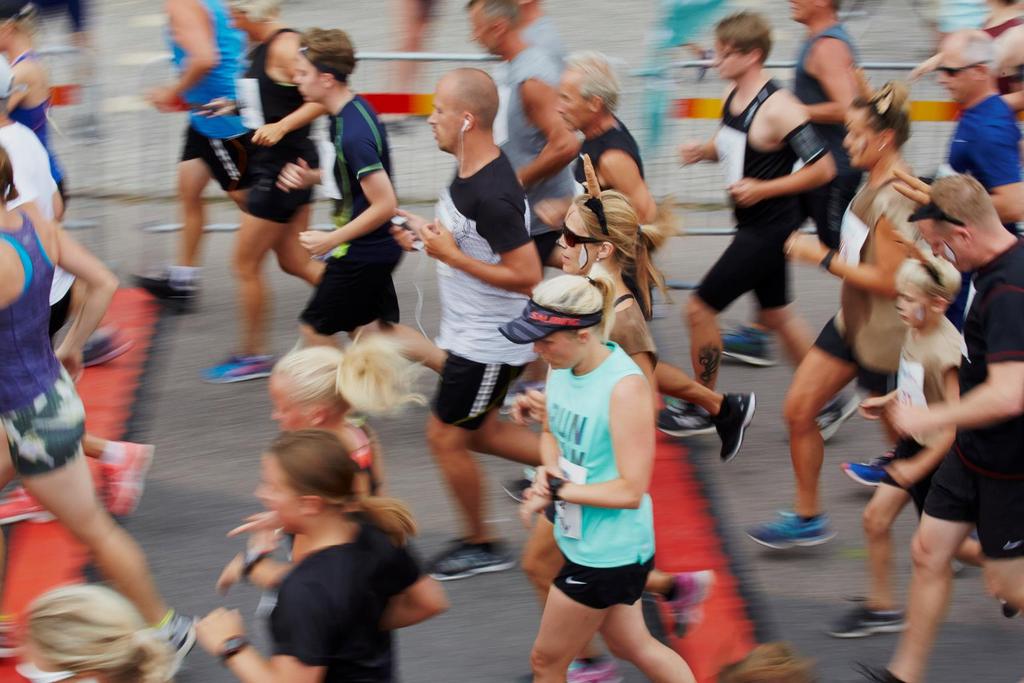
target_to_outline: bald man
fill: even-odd
[[[465,522],[465,530],[447,551],[432,562],[431,575],[441,581],[512,568],[512,556],[494,540],[485,523],[481,475],[471,451],[490,453],[528,465],[540,464],[539,437],[529,429],[498,420],[498,412],[510,385],[534,357],[530,346],[512,344],[497,332],[499,326],[524,308],[533,287],[541,281],[541,262],[530,236],[528,203],[511,162],[494,142],[492,129],[498,106],[498,91],[491,77],[478,69],[458,69],[441,78],[434,96],[434,110],[428,121],[440,149],[457,157],[457,175],[438,200],[436,223],[403,212],[427,255],[438,261],[438,277],[441,300],[441,324],[437,344],[448,353],[426,428],[429,445]],[[407,248],[411,247],[408,230],[395,230],[396,238]]]

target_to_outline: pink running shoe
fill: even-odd
[[[715,580],[715,574],[713,570],[696,571],[674,574],[674,590],[675,594],[671,600],[666,600],[674,621],[677,637],[681,637],[689,627],[700,622],[703,616],[702,604],[707,599]]]
[[[4,525],[22,521],[46,522],[54,519],[53,515],[48,512],[22,487],[18,486],[0,501],[0,525]]]
[[[567,673],[567,683],[620,683],[623,679],[618,670],[617,664],[612,657],[604,656],[592,659],[578,659],[573,661]]]
[[[107,480],[107,488],[106,502],[108,510],[115,516],[122,516],[130,514],[136,510],[142,496],[146,476],[154,455],[154,447],[149,445],[124,442],[120,444],[124,449],[124,460],[119,463],[103,462],[104,475]]]

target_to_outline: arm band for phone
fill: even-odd
[[[828,151],[823,141],[810,122],[805,122],[786,135],[785,141],[805,165],[810,165],[824,156]]]

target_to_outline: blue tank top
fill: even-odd
[[[211,17],[218,56],[218,63],[206,76],[184,94],[184,100],[191,105],[202,105],[218,98],[235,99],[235,80],[241,73],[242,58],[245,42],[243,34],[232,26],[226,7],[221,0],[199,0]],[[244,134],[246,130],[238,116],[230,116],[207,118],[192,110],[190,114],[190,124],[196,131],[209,138],[225,139]],[[168,41],[172,50],[173,63],[181,70],[188,54],[176,43],[168,31]]]
[[[610,481],[619,478],[609,424],[609,405],[612,392],[617,383],[627,376],[642,375],[642,371],[616,343],[607,342],[611,353],[597,368],[583,375],[575,375],[571,369],[551,370],[546,389],[549,428],[558,442],[561,454],[560,463],[567,478],[578,483],[592,484]],[[555,533],[558,546],[570,561],[588,567],[605,568],[647,562],[655,553],[651,498],[646,493],[638,509],[614,509],[558,503]]]
[[[0,309],[0,413],[6,413],[27,406],[38,396],[49,390],[60,376],[60,366],[54,354],[49,336],[49,295],[55,267],[44,250],[32,223],[26,215],[22,214],[23,226],[12,232],[0,231],[0,243],[9,244],[19,256],[24,274],[25,283],[20,297],[6,308]]]
[[[844,42],[848,47],[853,57],[854,65],[857,61],[857,52],[852,40],[842,24],[836,24],[820,32],[808,37],[802,45],[797,61],[794,86],[794,93],[799,100],[806,105],[814,105],[831,101],[820,82],[806,70],[806,61],[814,44],[821,38],[832,38]],[[843,146],[846,130],[844,124],[823,124],[815,123],[811,124],[825,142],[836,163],[838,174],[851,173],[849,156]]]
[[[33,107],[20,106],[9,112],[9,118],[24,125],[33,131],[47,152],[50,164],[51,174],[55,182],[60,183],[64,177],[64,173],[49,142],[48,135],[48,112],[51,103],[49,97],[39,104]],[[37,61],[38,57],[34,51],[27,51],[12,61],[12,67],[26,60]]]

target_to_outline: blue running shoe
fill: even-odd
[[[819,545],[825,543],[834,538],[835,533],[832,529],[827,514],[822,514],[808,521],[803,521],[795,514],[791,512],[779,512],[776,520],[753,527],[747,530],[747,535],[756,542],[764,546],[775,549],[785,549],[795,547],[806,547]]]
[[[776,364],[775,359],[771,357],[770,348],[770,333],[754,327],[743,325],[736,329],[725,333],[722,337],[723,345],[723,356],[752,365],[761,367],[772,366]]]
[[[883,467],[867,463],[851,463],[845,462],[840,465],[844,472],[853,480],[865,486],[875,487],[879,485],[884,478],[886,473]]]
[[[208,382],[218,384],[239,382],[262,378],[269,377],[273,368],[273,356],[259,355],[261,356],[232,356],[222,363],[203,371],[203,379]]]

